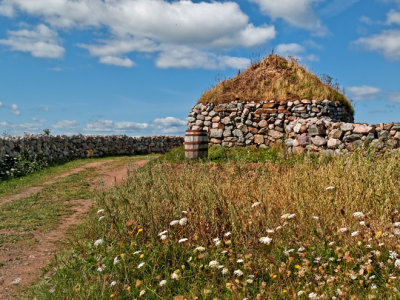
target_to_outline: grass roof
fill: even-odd
[[[276,55],[271,55],[258,62],[254,63],[247,69],[233,78],[221,82],[217,85],[204,93],[198,103],[213,103],[218,104],[227,103],[235,100],[248,101],[277,100],[301,100],[301,99],[338,101],[342,103],[352,112],[354,112],[350,101],[341,93],[335,88],[323,82],[315,75],[307,71],[294,60],[288,60]]]

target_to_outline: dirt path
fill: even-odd
[[[49,185],[57,182],[70,175],[76,174],[79,172],[91,167],[97,168],[107,163],[111,162],[111,160],[104,160],[106,161],[88,163],[82,166],[61,174],[61,175],[57,176],[50,180],[46,181],[40,186],[38,186],[30,187],[26,189],[19,193],[0,198],[0,206],[6,203],[12,202],[12,201],[31,196],[31,195],[39,193],[46,185]]]
[[[62,219],[59,226],[55,229],[46,233],[42,233],[36,232],[34,237],[37,242],[34,246],[21,247],[17,249],[3,249],[0,252],[0,262],[4,262],[4,266],[0,268],[0,300],[16,299],[15,296],[16,289],[27,286],[36,280],[41,275],[41,268],[45,267],[50,261],[55,253],[68,239],[68,231],[74,226],[80,224],[93,203],[93,200],[80,199],[69,201],[69,203],[73,205],[74,213]],[[120,184],[127,176],[128,167],[133,169],[144,166],[148,160],[140,160],[123,166],[115,167],[106,165],[109,161],[90,163],[78,168],[72,170],[44,183],[45,185],[55,183],[68,176],[77,173],[90,167],[94,167],[96,173],[101,175],[90,182],[91,188],[95,189],[100,186],[100,188],[109,188],[115,184]],[[43,189],[43,187],[34,187],[6,199],[7,202],[26,197]],[[0,199],[0,204],[5,204]]]

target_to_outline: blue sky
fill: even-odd
[[[271,53],[272,49],[278,54],[296,56],[304,66],[316,74],[328,74],[337,80],[345,90],[347,96],[353,100],[356,121],[373,123],[400,121],[400,0],[250,0],[228,1],[104,0],[0,0],[0,133],[19,135],[26,133],[41,133],[46,127],[54,134],[125,134],[133,136],[163,134],[180,136],[184,133],[187,113],[205,91],[220,80],[228,78],[245,68],[253,61]]]

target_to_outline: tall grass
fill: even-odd
[[[400,154],[368,156],[356,154],[330,159],[305,157],[292,164],[261,163],[243,164],[235,162],[224,163],[206,162],[178,162],[158,161],[132,174],[125,185],[99,196],[97,208],[105,210],[93,215],[71,251],[60,256],[50,269],[52,276],[35,287],[31,293],[39,299],[130,299],[140,297],[145,299],[261,299],[313,298],[334,299],[396,298],[399,294],[400,260],[396,257],[399,250],[400,222]]]

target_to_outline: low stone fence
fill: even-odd
[[[163,136],[143,137],[130,137],[123,135],[112,135],[108,136],[94,135],[53,136],[43,135],[30,135],[22,137],[8,137],[0,138],[0,159],[6,155],[12,156],[16,156],[25,150],[29,150],[31,154],[38,154],[43,153],[46,159],[50,162],[60,160],[70,160],[78,158],[120,155],[148,154],[153,153],[164,153],[175,147],[183,145],[184,137]]]
[[[209,132],[210,144],[219,145],[230,147],[235,146],[247,146],[268,147],[278,143],[284,143],[290,152],[298,153],[306,151],[315,152],[342,153],[369,146],[381,151],[400,147],[400,123],[377,124],[373,125],[352,123],[354,118],[347,108],[336,102],[327,101],[303,100],[301,101],[287,102],[283,101],[279,102],[269,101],[259,103],[249,102],[242,103],[236,102],[221,105],[207,104],[198,104],[190,111],[188,119],[188,129],[203,129]]]

